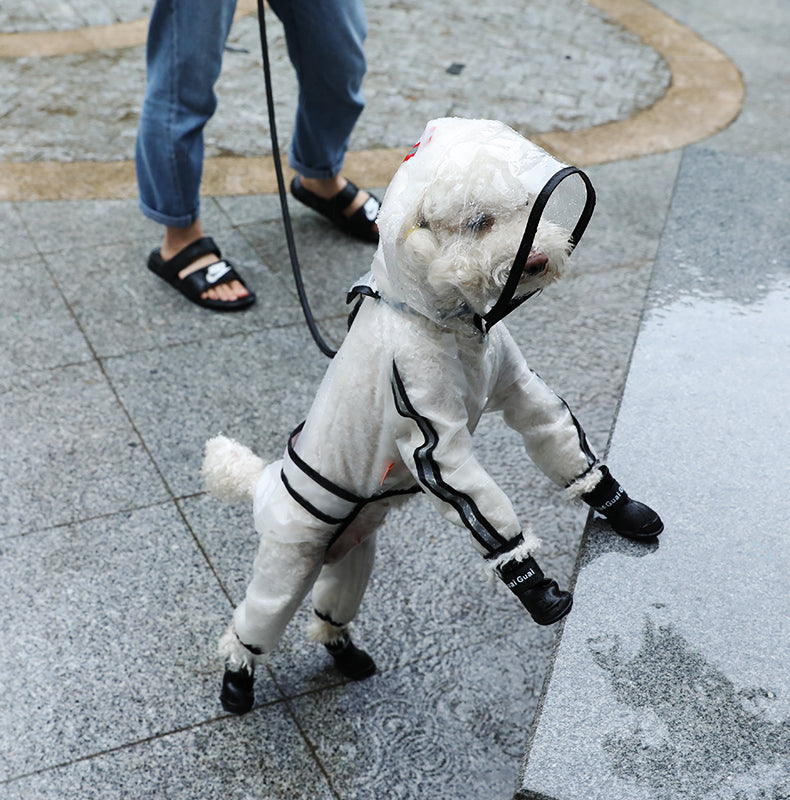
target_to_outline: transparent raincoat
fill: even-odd
[[[500,122],[444,119],[432,121],[390,183],[379,215],[380,243],[369,274],[353,290],[362,298],[347,336],[324,376],[306,421],[291,437],[283,459],[267,467],[257,486],[253,511],[262,542],[246,597],[233,617],[240,640],[270,651],[309,590],[317,614],[314,638],[325,641],[354,617],[372,568],[375,534],[391,505],[423,490],[446,518],[467,531],[476,549],[493,563],[526,558],[541,542],[474,455],[471,438],[483,413],[497,411],[522,437],[527,453],[550,480],[579,494],[591,490],[600,477],[597,458],[569,407],[530,369],[504,324],[487,317],[501,298],[520,250],[523,273],[503,307],[509,308],[556,277],[573,244],[568,231],[529,217],[544,189],[565,167]],[[524,232],[531,222],[536,229],[527,237]]]

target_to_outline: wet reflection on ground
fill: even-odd
[[[772,719],[772,705],[778,687],[739,689],[670,625],[657,627],[649,618],[644,624],[641,647],[632,657],[623,654],[618,637],[588,640],[594,663],[607,673],[615,702],[639,711],[638,721],[604,738],[603,747],[617,777],[653,787],[655,800],[676,800],[681,797],[707,797],[725,800],[788,800],[790,796],[790,721]]]

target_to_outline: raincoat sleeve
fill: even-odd
[[[434,363],[427,366],[410,359],[406,369],[394,362],[392,370],[392,390],[397,414],[396,429],[396,444],[402,459],[420,485],[439,507],[442,514],[451,521],[468,529],[478,550],[488,557],[510,548],[521,532],[521,526],[509,499],[479,463],[472,452],[472,438],[462,392],[458,388],[461,370],[448,359],[441,366]],[[415,372],[424,371],[431,374],[415,380]]]
[[[594,468],[598,460],[580,424],[565,401],[560,397],[529,367],[514,342],[508,340],[506,347],[507,366],[502,372],[509,377],[498,387],[491,405],[502,412],[505,423],[521,434],[528,455],[547,477],[559,486],[567,487]]]

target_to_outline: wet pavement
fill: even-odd
[[[786,497],[790,427],[781,406],[790,389],[787,366],[790,362],[790,261],[776,246],[790,240],[790,166],[690,147],[681,164],[609,452],[610,459],[632,484],[632,491],[661,509],[666,527],[658,545],[638,545],[617,538],[596,521],[589,525],[583,542],[573,611],[564,628],[525,769],[521,799],[551,797],[560,800],[637,800],[790,798],[790,682],[787,672],[790,558],[785,545],[790,505]]]
[[[377,676],[355,685],[335,674],[323,650],[305,641],[303,609],[256,682],[256,708],[242,719],[226,715],[216,701],[221,670],[214,646],[245,586],[256,544],[248,509],[221,505],[203,493],[199,472],[203,441],[221,430],[274,459],[305,410],[326,364],[304,326],[289,273],[277,199],[273,195],[255,22],[242,3],[218,89],[220,107],[209,127],[202,221],[259,295],[256,307],[227,317],[194,307],[146,271],[145,259],[162,232],[137,211],[130,159],[142,87],[145,2],[9,2],[0,11],[0,234],[8,266],[0,316],[0,420],[7,435],[0,456],[0,565],[2,588],[0,798],[434,798],[680,798],[742,800],[789,798],[787,661],[786,454],[789,433],[781,415],[788,351],[790,146],[784,133],[788,115],[787,8],[777,0],[747,10],[733,1],[579,2],[480,3],[463,15],[450,3],[369,3],[367,107],[352,141],[347,174],[378,191],[428,118],[450,113],[501,118],[589,171],[599,204],[568,278],[522,310],[509,325],[534,367],[569,403],[628,489],[657,506],[668,524],[659,547],[640,550],[608,533],[550,486],[499,419],[485,419],[478,434],[479,457],[547,544],[540,563],[564,585],[576,583],[576,607],[561,629],[533,625],[503,586],[488,584],[468,540],[417,499],[389,520],[356,631],[379,665]],[[343,336],[345,288],[370,263],[372,248],[346,240],[301,206],[292,211],[308,291],[321,327],[336,342]],[[288,140],[294,86],[276,23],[271,28],[281,141]]]

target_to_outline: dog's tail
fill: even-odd
[[[205,486],[208,492],[218,498],[230,502],[248,501],[252,499],[256,483],[266,465],[264,461],[253,453],[249,448],[231,439],[221,435],[206,441],[202,472]]]

